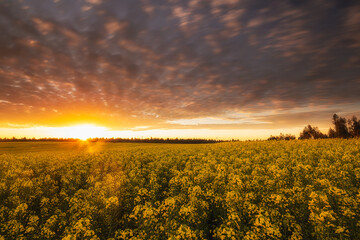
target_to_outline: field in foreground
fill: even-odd
[[[0,239],[360,239],[360,140],[330,140],[251,142],[188,145],[113,143],[0,143]]]

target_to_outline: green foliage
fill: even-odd
[[[50,143],[8,143],[0,145],[3,149],[12,148],[11,152],[0,150],[0,239],[360,239],[360,139],[323,139],[322,140],[241,142],[195,145],[133,144],[57,143],[55,150]]]

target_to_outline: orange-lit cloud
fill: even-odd
[[[0,27],[2,31],[0,38],[0,127],[35,126],[54,127],[89,123],[121,131],[147,126],[148,130],[181,129],[266,129],[297,128],[309,123],[314,123],[324,127],[329,125],[331,116],[335,112],[342,114],[358,114],[360,105],[360,46],[359,3],[348,1],[280,1],[264,2],[229,0],[155,1],[102,1],[98,0],[78,1],[20,1],[0,0]]]

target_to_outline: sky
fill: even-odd
[[[227,139],[232,138],[245,139],[264,138],[281,133],[298,134],[306,124],[312,124],[326,132],[331,125],[331,118],[334,113],[344,116],[360,115],[360,2],[355,0],[275,0],[269,1],[235,0],[99,0],[0,0],[0,137],[76,137],[76,126],[89,137],[197,137]]]

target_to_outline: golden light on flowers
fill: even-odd
[[[12,186],[8,194],[1,194],[2,199],[0,213],[7,213],[7,218],[0,218],[0,225],[9,231],[1,231],[0,239],[18,239],[20,235],[32,240],[59,236],[63,239],[133,239],[207,239],[211,236],[216,239],[360,239],[358,224],[360,219],[358,189],[360,162],[360,139],[316,139],[288,141],[249,141],[208,144],[145,144],[93,142],[29,142],[0,142],[0,194],[6,192],[6,186]],[[75,129],[94,129],[85,125]],[[211,214],[220,210],[222,214]],[[36,205],[37,213],[33,210]]]

